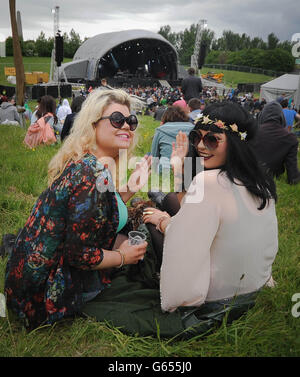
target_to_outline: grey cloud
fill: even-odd
[[[35,33],[34,39],[43,30],[47,36],[52,35],[53,31],[53,16],[50,9],[56,5],[60,6],[60,24],[62,31],[68,32],[72,27],[82,38],[109,31],[133,28],[142,24],[143,28],[157,32],[160,26],[169,24],[173,31],[180,31],[203,18],[207,19],[209,28],[215,31],[217,36],[221,35],[223,30],[231,30],[238,33],[246,33],[252,37],[257,36],[266,39],[267,35],[274,32],[280,40],[290,39],[293,33],[300,32],[300,8],[295,0],[287,0],[283,3],[275,0],[258,0],[246,1],[228,0],[224,1],[202,0],[167,0],[163,1],[159,0],[144,1],[138,0],[55,0],[28,0],[24,1],[16,0],[16,8],[21,11],[24,37],[29,40],[31,34]],[[0,16],[0,32],[6,37],[11,34],[8,1],[4,2]],[[80,25],[80,31],[76,26]],[[64,27],[70,29],[64,31]]]

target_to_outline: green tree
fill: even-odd
[[[207,54],[211,50],[213,41],[215,36],[215,32],[209,29],[204,29],[202,32],[202,37],[201,42],[204,43],[207,49]]]
[[[74,58],[73,57],[75,53],[82,43],[82,41],[79,34],[74,31],[72,28],[69,34],[69,35],[65,32],[63,35],[64,53],[64,57],[70,58]]]
[[[267,44],[262,39],[258,37],[254,37],[251,41],[250,44],[250,48],[267,49]]]
[[[36,50],[37,53],[39,57],[51,57],[51,55],[53,48],[54,43],[53,45],[54,38],[50,38],[46,39],[45,34],[42,30],[41,32],[37,39],[35,44]]]
[[[13,56],[13,39],[10,35],[10,37],[7,37],[5,41],[6,45],[6,56]]]
[[[266,53],[264,63],[264,67],[262,68],[273,70],[285,72],[290,72],[294,69],[295,60],[291,52],[280,48],[278,48],[271,50],[267,50]]]
[[[293,42],[287,40],[279,43],[278,43],[277,47],[285,50],[290,52],[292,50]]]
[[[34,55],[36,51],[35,45],[35,41],[33,40],[28,40],[23,42],[23,55],[26,56],[34,56]]]
[[[182,32],[178,33],[179,48],[178,52],[179,58],[180,63],[183,65],[190,65],[191,59],[191,57],[194,52],[195,41],[197,28],[197,25],[193,24],[192,24],[189,29],[187,28]]]
[[[276,48],[279,42],[279,40],[274,33],[270,33],[272,34],[269,34],[267,39],[268,41],[268,49],[272,50]]]
[[[163,27],[162,25],[157,33],[161,35],[166,39],[178,50],[178,35],[176,32],[172,32],[171,29],[170,25],[164,25]]]
[[[249,44],[249,40],[250,38],[244,34],[241,36],[238,34],[230,30],[225,30],[225,32],[224,30],[221,38],[220,38],[211,45],[213,45],[213,49],[217,50],[228,51],[236,51],[245,48],[246,43],[248,45]]]

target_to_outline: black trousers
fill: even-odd
[[[165,338],[188,339],[192,336],[211,332],[215,328],[221,325],[227,312],[227,324],[239,317],[255,304],[256,293],[204,304],[199,307],[180,307],[171,313],[162,312],[160,302],[160,289],[159,274],[162,261],[163,235],[151,224],[142,224],[138,229],[146,234],[148,245],[144,259],[135,265],[129,265],[115,271],[112,277],[112,284],[102,292],[94,299],[86,303],[81,311],[83,315],[96,318],[98,322],[104,322],[119,328],[125,333],[130,335],[151,336]],[[180,207],[176,194],[171,193],[166,196],[163,205],[163,209],[173,216],[177,213]]]

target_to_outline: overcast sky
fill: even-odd
[[[213,30],[218,38],[224,30],[231,30],[237,33],[246,33],[252,37],[258,36],[266,40],[268,34],[274,32],[280,40],[291,40],[292,35],[300,32],[300,11],[299,0],[287,0],[283,1],[275,0],[217,0],[104,0],[16,0],[16,9],[20,11],[21,15],[24,39],[36,39],[42,30],[46,33],[46,37],[53,36],[53,23],[54,18],[51,9],[56,6],[60,6],[59,15],[60,31],[69,33],[72,28],[78,33],[82,39],[106,32],[118,31],[132,29],[142,29],[157,32],[162,25],[170,25],[172,30],[177,32],[182,30],[201,19],[207,19],[209,29]],[[4,41],[11,33],[11,29],[9,9],[9,0],[1,0],[0,25],[0,41]]]

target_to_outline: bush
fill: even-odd
[[[227,64],[257,68],[276,71],[289,72],[293,71],[294,65],[294,59],[290,51],[281,48],[277,48],[272,50],[267,50],[255,48],[253,49],[245,49],[238,51],[220,51],[212,50],[207,56],[205,62],[207,64]]]

